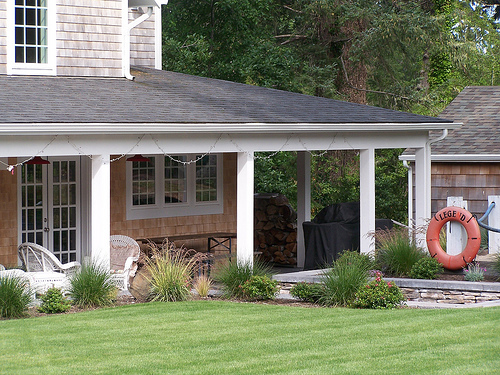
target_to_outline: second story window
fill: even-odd
[[[15,47],[15,63],[32,63],[39,64],[48,62],[48,15],[47,0],[15,0],[15,36],[14,41]]]
[[[55,0],[8,0],[7,3],[7,43],[8,47],[7,64],[7,74],[18,74],[55,75],[56,71],[55,32],[56,27],[55,4]]]

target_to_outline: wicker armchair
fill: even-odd
[[[20,245],[18,249],[18,255],[26,272],[56,272],[63,273],[68,276],[74,274],[80,269],[81,265],[79,262],[71,262],[63,264],[47,249],[40,245],[29,242],[25,242]]]
[[[139,244],[132,238],[122,235],[112,235],[110,238],[110,269],[115,275],[123,277],[123,289],[128,290],[130,278],[134,277],[137,269],[137,262],[139,258],[140,250]]]

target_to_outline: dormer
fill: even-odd
[[[161,5],[168,2],[162,0],[0,0],[0,74],[17,75],[40,75],[98,77],[130,77],[129,66],[134,65],[161,69]]]

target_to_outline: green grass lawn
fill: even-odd
[[[395,310],[370,310],[310,308],[217,301],[193,301],[189,302],[139,304],[72,314],[25,319],[0,321],[0,374],[251,374],[450,374],[498,374],[500,367],[500,308],[428,310],[405,309]]]

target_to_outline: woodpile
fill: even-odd
[[[255,197],[255,213],[254,217],[255,241],[256,251],[259,252],[262,260],[283,265],[295,266],[297,263],[297,214],[285,196],[280,194],[257,194]]]

